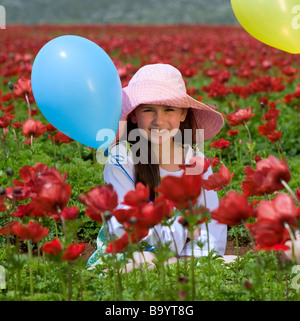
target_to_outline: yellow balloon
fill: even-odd
[[[247,32],[260,41],[268,45],[293,54],[300,53],[300,0],[231,0],[232,8],[237,19],[242,26]]]

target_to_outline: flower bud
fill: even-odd
[[[9,80],[8,85],[9,89],[13,91],[14,87],[13,83],[10,81]]]
[[[135,217],[131,217],[129,220],[130,225],[131,224],[135,224],[137,222],[137,218]]]
[[[244,283],[244,284],[247,289],[251,289],[253,285],[252,286],[252,282],[251,284],[247,279]]]
[[[6,175],[9,176],[13,176],[14,172],[13,169],[9,168],[6,170]]]
[[[105,220],[109,220],[112,216],[112,215],[109,211],[105,211],[104,214]]]

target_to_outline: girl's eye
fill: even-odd
[[[174,111],[174,109],[172,108],[167,108],[166,111]]]
[[[151,112],[153,110],[149,109],[144,109],[143,112]]]

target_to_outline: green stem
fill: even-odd
[[[289,232],[289,234],[291,238],[292,246],[292,263],[294,266],[295,262],[295,247],[294,245],[296,241],[296,236],[294,231],[291,226],[287,223],[285,221],[284,225],[285,227]]]
[[[299,203],[298,199],[295,194],[290,187],[286,182],[287,181],[285,181],[281,179],[281,181],[280,179],[282,185],[286,188],[295,201],[298,206],[300,205],[300,201]]]
[[[28,109],[29,113],[29,118],[31,118],[31,108],[30,103],[28,97],[27,93],[26,95],[25,93],[25,97]]]
[[[3,136],[1,137],[4,139],[1,139],[1,143],[3,151],[3,156],[5,160],[7,158],[6,153],[5,142],[4,141],[5,137]]]
[[[252,140],[250,131],[248,126],[245,121],[243,122],[246,129],[248,133],[249,139],[249,144],[252,145]],[[249,155],[250,159],[250,167],[252,163],[252,148],[250,145],[250,151]]]
[[[78,271],[79,288],[80,300],[83,301],[83,288],[81,268],[81,264],[79,264]]]
[[[230,154],[228,151],[228,157],[230,168],[231,173],[232,171],[232,164]]]
[[[67,270],[68,286],[68,301],[71,301],[72,297],[72,287],[71,272],[71,268],[70,264],[72,263],[68,262],[67,263]]]
[[[243,123],[248,133],[249,138],[249,142],[251,145],[252,139],[251,138],[251,134],[248,126],[247,125],[245,121]]]
[[[282,158],[283,157],[280,151],[279,144],[278,140],[276,143],[277,151],[279,158]]]
[[[32,255],[31,242],[29,239],[27,242],[28,249],[29,263],[28,261],[29,265],[29,269],[30,285],[30,292],[32,296],[34,294],[33,281],[33,275],[32,264],[31,259],[32,261]]]
[[[234,143],[236,155],[237,161],[240,162],[239,153],[236,140],[234,140]]]
[[[118,262],[115,249],[114,248],[113,255],[114,261],[113,259],[114,265],[114,280],[115,292],[117,296],[117,301],[121,301],[122,299],[122,287],[120,274],[119,269],[119,262]],[[111,221],[107,221],[108,231],[109,229],[109,222]],[[113,245],[114,246],[115,246],[114,242]],[[102,215],[104,216],[103,213]],[[103,216],[102,219],[103,221]]]
[[[179,255],[177,246],[172,230],[170,225],[169,227],[171,234],[174,244],[176,252],[177,260],[177,280],[179,279],[180,275],[179,259]]]
[[[205,222],[207,234],[207,240],[208,256],[208,278],[209,290],[211,287],[211,267],[210,252],[209,235],[209,230],[207,221]]]
[[[15,139],[16,145],[16,150],[18,154],[19,152],[18,140],[17,135],[15,130],[13,127],[13,131]]]
[[[194,241],[193,234],[194,234],[192,231],[191,244],[192,253],[191,260],[191,274],[192,290],[192,301],[196,300],[195,299],[195,281],[194,264]]]
[[[237,255],[237,259],[236,274],[236,279],[238,279],[239,267],[240,260],[239,249],[239,244],[237,231],[236,226],[233,226],[234,233],[236,241]]]
[[[44,273],[44,282],[48,281],[47,280],[47,272],[46,263],[47,265],[45,253],[43,251],[43,259]]]
[[[16,271],[16,294],[20,293],[19,292],[19,287],[20,275],[20,271],[18,268]]]

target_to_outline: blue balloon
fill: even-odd
[[[103,49],[93,42],[81,36],[67,35],[55,38],[44,45],[38,53],[33,64],[31,76],[32,91],[36,102],[43,115],[52,125],[69,137],[92,148],[107,148],[114,139],[120,121],[122,102],[122,88],[117,69],[111,59]],[[101,136],[101,130],[108,134]]]

